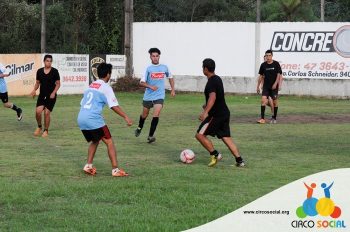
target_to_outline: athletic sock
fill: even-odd
[[[19,109],[14,103],[11,108],[12,109],[17,112],[18,108]]]
[[[146,119],[141,117],[143,116],[140,115],[138,128],[141,129],[143,128],[145,120]]]
[[[278,107],[274,107],[274,114],[273,118],[276,119],[277,117]]]
[[[266,106],[261,105],[261,119],[264,119]]]
[[[241,163],[243,160],[241,156],[239,157],[235,157],[235,159],[237,163]]]
[[[157,125],[159,121],[159,117],[153,117],[151,123],[150,131],[149,133],[149,137],[153,137],[155,131],[157,127]]]
[[[41,130],[42,126],[41,124],[39,125],[38,123],[38,128],[40,128]]]
[[[210,152],[210,155],[213,155],[217,157],[219,153],[217,150],[212,151],[214,152]]]
[[[44,128],[46,129],[43,130],[48,132],[48,129]]]

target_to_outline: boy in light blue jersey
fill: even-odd
[[[103,119],[102,112],[104,106],[107,105],[117,114],[124,118],[128,126],[132,126],[132,122],[128,116],[123,111],[119,105],[112,88],[108,83],[110,79],[112,70],[112,64],[101,63],[97,68],[97,72],[100,79],[96,81],[94,81],[84,93],[83,99],[81,101],[81,108],[77,120],[80,128],[87,142],[91,142],[89,146],[88,153],[87,163],[83,169],[87,174],[94,175],[96,174],[96,169],[93,165],[93,159],[100,141],[101,140],[106,144],[110,160],[112,164],[112,176],[119,177],[127,176],[128,174],[122,169],[118,169],[117,153],[109,130]]]
[[[154,133],[157,127],[161,110],[162,109],[165,97],[165,78],[168,78],[171,88],[171,96],[175,96],[174,80],[171,75],[167,66],[159,63],[160,56],[161,52],[158,48],[152,48],[148,50],[152,64],[147,67],[145,74],[141,79],[140,84],[141,86],[146,88],[143,99],[143,110],[140,116],[138,128],[135,131],[135,135],[137,138],[140,134],[145,122],[151,108],[154,107],[153,116],[149,133],[148,138],[148,143],[156,142],[155,141]]]
[[[0,98],[3,103],[4,107],[13,109],[17,114],[17,119],[19,122],[22,118],[22,109],[17,107],[16,105],[8,101],[8,97],[7,86],[4,78],[10,76],[10,69],[5,68],[3,64],[0,63]]]

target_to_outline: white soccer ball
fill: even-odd
[[[183,150],[180,154],[180,158],[181,162],[188,164],[192,163],[195,159],[195,154],[192,150],[188,149]]]

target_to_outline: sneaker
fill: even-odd
[[[123,170],[123,169],[116,168],[112,170],[112,176],[115,177],[124,177],[130,175]]]
[[[83,169],[83,171],[87,174],[94,176],[95,176],[97,172],[95,167],[90,166],[92,167],[90,167],[86,164]]]
[[[211,155],[211,159],[209,165],[208,163],[208,167],[212,167],[216,165],[218,161],[217,157],[215,155]]]
[[[261,119],[256,122],[260,124],[265,124],[266,120],[265,122],[265,119]]]
[[[152,143],[156,141],[156,138],[152,136],[148,136],[147,141],[148,139],[148,143]]]
[[[42,137],[48,137],[48,131],[47,130],[43,130],[45,131],[43,132]]]
[[[33,136],[39,136],[41,134],[42,130],[42,129],[38,127],[37,129],[36,127],[36,129],[33,134],[35,135]]]
[[[140,134],[142,129],[141,128],[137,128],[135,131],[135,135],[137,138]]]
[[[245,167],[245,164],[243,160],[241,162],[237,162],[236,165],[236,167]]]
[[[23,109],[19,108],[17,110],[17,118],[18,116],[17,120],[20,121],[21,121],[23,115],[22,114],[22,110]]]

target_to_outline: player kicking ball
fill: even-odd
[[[87,163],[83,169],[85,173],[92,175],[96,175],[96,169],[93,165],[93,161],[98,145],[101,140],[106,144],[110,161],[112,165],[112,177],[123,177],[129,175],[122,169],[118,168],[117,156],[117,152],[109,130],[103,119],[102,113],[103,107],[107,104],[111,109],[125,120],[128,126],[132,126],[132,122],[128,116],[124,113],[119,104],[111,87],[108,83],[111,77],[112,69],[112,64],[101,63],[97,69],[99,80],[94,81],[84,93],[83,99],[81,101],[81,108],[77,120],[80,128],[85,138],[89,143]]]
[[[230,135],[230,112],[225,101],[223,84],[221,78],[215,74],[215,61],[208,58],[203,61],[203,73],[208,79],[204,92],[206,100],[206,104],[203,107],[203,112],[199,115],[199,120],[202,121],[197,131],[196,138],[210,154],[211,159],[209,165],[207,166],[212,167],[216,165],[218,161],[222,159],[222,155],[218,151],[214,149],[213,143],[207,138],[207,135],[216,136],[223,141],[235,158],[237,167],[244,167],[245,163],[239,153],[238,149]]]

